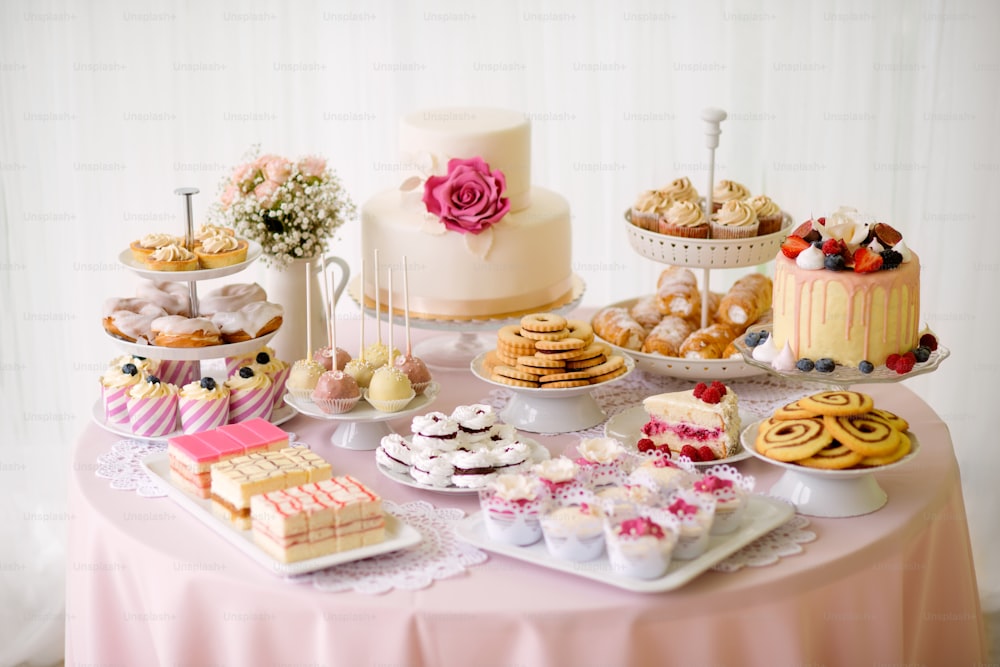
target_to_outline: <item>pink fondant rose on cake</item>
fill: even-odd
[[[447,174],[443,176],[429,176],[425,184],[423,200],[428,212],[440,218],[447,229],[466,234],[480,234],[502,219],[510,209],[509,200],[504,196],[506,187],[504,174],[499,170],[491,171],[487,163],[479,156],[469,159],[450,159]]]

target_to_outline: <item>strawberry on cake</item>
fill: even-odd
[[[741,424],[737,406],[738,400],[736,393],[718,381],[714,381],[709,385],[700,382],[691,390],[660,394],[648,397],[642,403],[650,418],[641,430],[643,436],[637,444],[641,453],[656,450],[670,454],[671,458],[686,456],[696,462],[709,461],[726,458],[735,454],[738,448],[738,438]]]

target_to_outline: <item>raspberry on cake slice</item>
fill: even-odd
[[[706,447],[715,459],[724,459],[736,453],[741,422],[738,411],[738,398],[733,390],[718,382],[707,386],[701,383],[692,390],[665,393],[647,397],[643,402],[643,406],[650,418],[642,428],[643,438],[651,440],[654,446],[661,449],[665,446],[670,449],[672,458],[678,458],[686,446],[698,452],[698,461],[706,461]]]

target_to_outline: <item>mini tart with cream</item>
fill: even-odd
[[[235,231],[231,228],[210,224],[204,224],[194,233],[193,246],[195,250],[207,239],[216,236],[235,236]]]
[[[145,264],[149,269],[159,271],[184,271],[197,270],[199,266],[199,259],[195,254],[178,243],[171,243],[155,249],[145,260]]]
[[[224,234],[217,234],[203,239],[199,244],[195,246],[194,252],[202,268],[209,269],[215,269],[238,264],[246,260],[248,248],[248,241]]]
[[[179,245],[183,245],[184,241],[182,238],[164,233],[153,233],[145,235],[141,238],[131,242],[130,248],[133,258],[137,261],[145,263],[149,256],[156,250],[161,247],[172,244]]]

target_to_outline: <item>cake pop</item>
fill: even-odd
[[[361,397],[361,391],[354,377],[341,370],[325,371],[319,378],[311,396],[313,401],[321,411],[330,414],[339,414],[350,411],[357,404]]]

